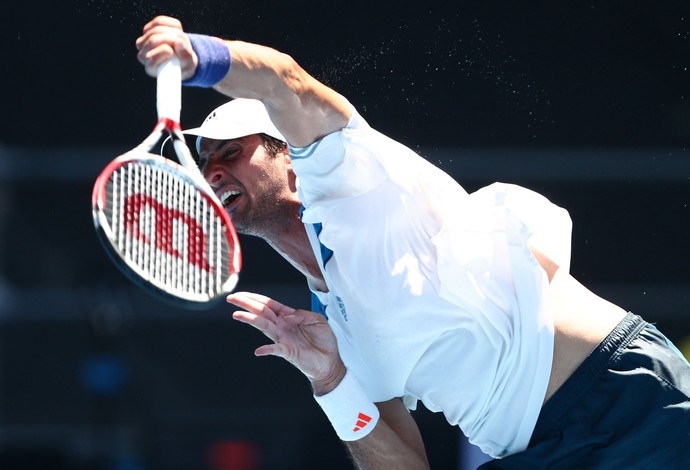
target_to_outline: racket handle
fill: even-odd
[[[159,66],[157,77],[157,105],[158,119],[167,118],[172,120],[177,123],[180,123],[181,101],[181,67],[178,57],[174,57]]]

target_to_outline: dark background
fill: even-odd
[[[10,2],[1,16],[0,131],[0,468],[139,469],[244,468],[238,458],[262,462],[261,468],[347,468],[346,456],[310,397],[308,385],[296,370],[274,358],[255,359],[251,351],[264,341],[259,334],[228,319],[232,309],[222,305],[201,312],[178,310],[136,289],[109,262],[95,238],[90,215],[90,193],[94,179],[108,161],[145,138],[155,120],[155,84],[136,61],[134,42],[144,24],[156,14],[176,15],[190,31],[262,43],[289,53],[313,74],[348,97],[374,127],[403,142],[452,174],[470,191],[499,179],[536,189],[569,210],[574,221],[572,273],[593,290],[654,322],[683,347],[690,333],[687,309],[690,286],[690,5],[687,1],[533,2],[446,2],[407,4],[397,2],[175,1],[74,0],[66,2]],[[243,238],[245,265],[239,288],[267,293],[296,306],[306,306],[309,297],[300,277],[260,241]],[[457,432],[444,425],[443,417],[417,411],[434,468],[459,468]],[[194,127],[224,98],[210,90],[184,89],[182,126]]]

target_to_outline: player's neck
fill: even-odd
[[[268,244],[289,262],[307,278],[313,286],[324,292],[328,292],[320,267],[312,249],[304,225],[301,223],[291,225],[288,231],[274,237],[268,237],[264,238]]]

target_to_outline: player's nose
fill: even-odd
[[[222,182],[224,173],[221,166],[217,164],[211,162],[206,165],[202,172],[202,175],[211,186],[217,186]]]

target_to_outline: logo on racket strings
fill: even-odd
[[[195,218],[184,212],[167,207],[152,197],[141,194],[133,194],[126,197],[124,206],[127,233],[134,238],[152,246],[179,259],[184,259],[185,247],[187,252],[187,263],[211,273],[213,269],[209,264],[207,256],[207,238],[202,226]],[[153,215],[154,221],[145,221],[145,213],[147,209]]]

